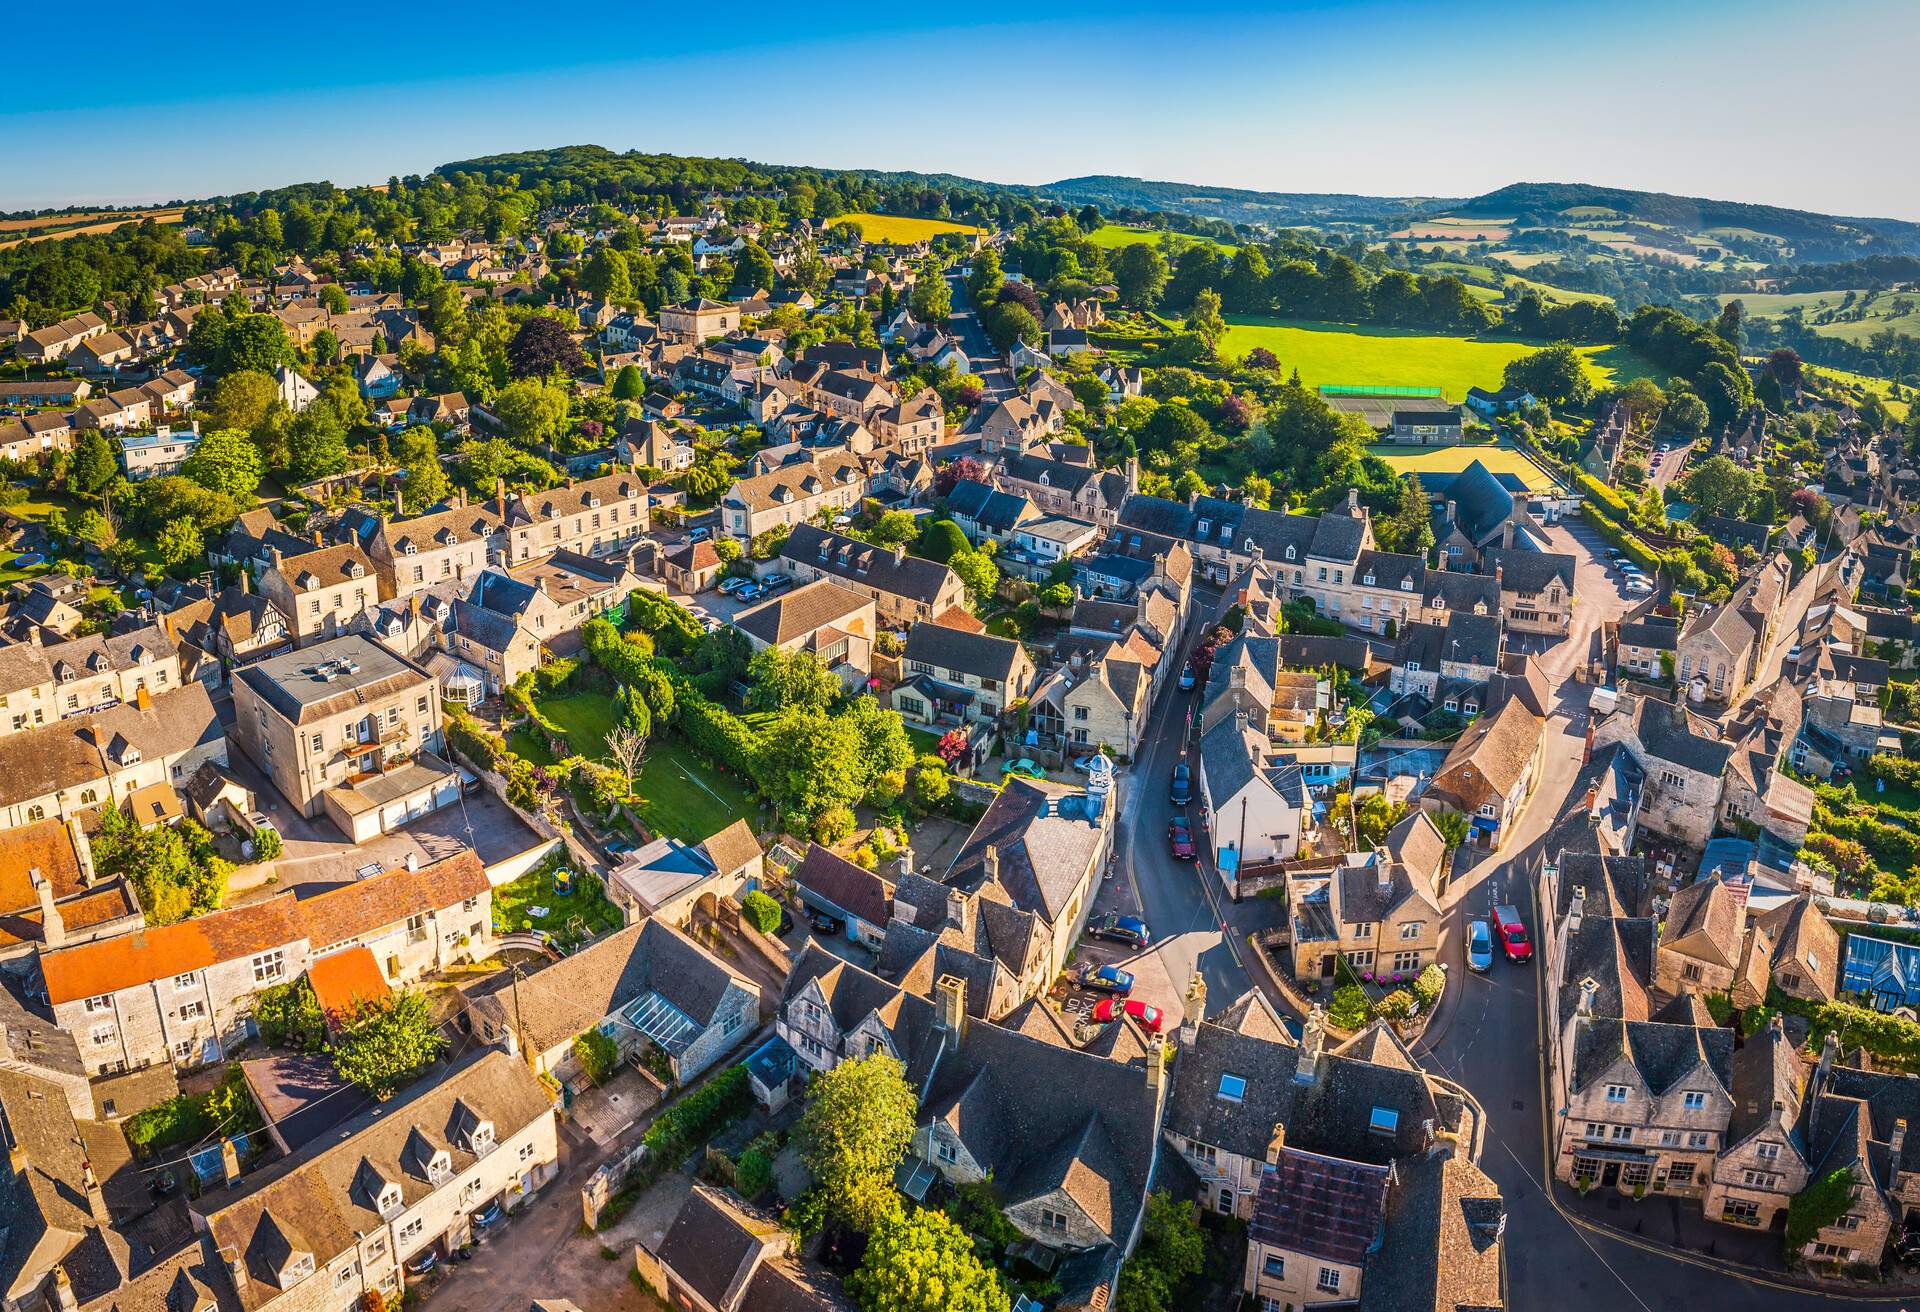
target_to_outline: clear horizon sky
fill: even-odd
[[[38,5],[4,19],[17,73],[0,120],[0,210],[189,199],[325,179],[348,187],[484,154],[574,144],[835,168],[913,169],[1021,184],[1097,173],[1266,190],[1468,197],[1517,181],[1569,181],[1920,222],[1920,179],[1907,158],[1920,112],[1920,5],[1911,0],[1667,0],[1578,6],[1561,0],[1310,0],[1262,5],[1102,3],[902,9],[822,3],[562,9],[477,3],[420,10],[356,0],[288,7],[215,0],[172,14],[110,0],[83,13]]]

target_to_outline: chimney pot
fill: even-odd
[[[1270,1165],[1277,1165],[1280,1156],[1285,1147],[1286,1132],[1284,1123],[1276,1122],[1270,1137],[1265,1160]]]
[[[966,1017],[966,985],[962,978],[952,975],[943,975],[937,980],[935,985],[941,1025],[955,1035],[957,1040],[964,1032]]]

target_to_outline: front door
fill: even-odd
[[[1616,1161],[1608,1161],[1604,1163],[1601,1179],[1602,1185],[1608,1187],[1617,1187],[1621,1165]]]

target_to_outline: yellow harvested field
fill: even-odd
[[[18,245],[25,240],[61,240],[77,236],[108,232],[127,224],[149,219],[162,224],[173,224],[183,221],[184,209],[175,207],[134,212],[120,212],[100,221],[91,222],[30,238],[17,238],[0,243],[0,251]],[[0,231],[22,231],[33,227],[85,216],[56,216],[34,220],[14,220],[0,221]]]
[[[1366,448],[1367,454],[1379,457],[1402,475],[1458,473],[1477,460],[1493,474],[1509,473],[1521,478],[1534,492],[1555,488],[1555,480],[1522,452],[1506,444],[1460,444],[1438,447],[1412,447],[1393,444],[1376,444]]]
[[[979,234],[985,230],[975,226],[934,219],[867,213],[853,213],[832,220],[832,227],[856,223],[866,241],[896,244],[908,244],[929,240],[935,236],[946,233]]]

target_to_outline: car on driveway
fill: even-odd
[[[471,1222],[476,1231],[484,1231],[497,1225],[504,1218],[504,1209],[499,1199],[495,1198],[472,1214]]]
[[[1107,998],[1098,1003],[1091,1014],[1094,1022],[1103,1023],[1116,1021],[1122,1013],[1131,1018],[1150,1035],[1159,1035],[1164,1027],[1165,1016],[1162,1010],[1140,1000]]]
[[[697,543],[709,539],[712,535],[711,529],[704,526],[693,528],[687,535],[686,539],[687,543]]]
[[[1492,933],[1488,924],[1484,919],[1474,918],[1469,921],[1466,952],[1467,963],[1470,969],[1477,972],[1483,972],[1490,969],[1493,960]]]
[[[1086,932],[1091,936],[1120,942],[1143,949],[1151,943],[1151,933],[1146,923],[1137,917],[1123,916],[1115,912],[1108,912],[1090,919]]]
[[[724,594],[730,595],[748,586],[752,581],[742,576],[732,575],[722,580],[718,585],[718,591]]]
[[[843,932],[845,924],[837,918],[823,912],[816,911],[810,917],[810,925],[816,932],[833,935]]]
[[[1523,963],[1529,961],[1533,954],[1533,948],[1526,928],[1516,908],[1506,904],[1497,904],[1492,911],[1506,955],[1513,963]]]
[[[1168,832],[1171,855],[1178,860],[1192,861],[1197,859],[1197,853],[1193,841],[1191,830],[1183,817],[1176,817],[1169,823]]]
[[[1627,580],[1624,586],[1626,591],[1631,595],[1643,596],[1649,595],[1654,591],[1652,583],[1643,576],[1637,576]]]
[[[792,579],[784,573],[775,572],[767,575],[761,582],[761,586],[766,593],[770,595],[787,588],[791,585]]]
[[[1170,788],[1170,802],[1176,806],[1186,806],[1192,801],[1191,773],[1189,767],[1184,761],[1176,764],[1173,770]]]
[[[1088,989],[1125,996],[1131,992],[1135,980],[1131,973],[1111,965],[1094,965],[1090,964],[1083,970],[1080,980],[1081,986]]]
[[[757,601],[765,595],[765,590],[763,586],[757,583],[749,583],[735,593],[736,600],[749,603]]]
[[[437,1248],[430,1247],[406,1261],[405,1268],[407,1274],[418,1277],[427,1275],[437,1268],[440,1262],[440,1255]]]

